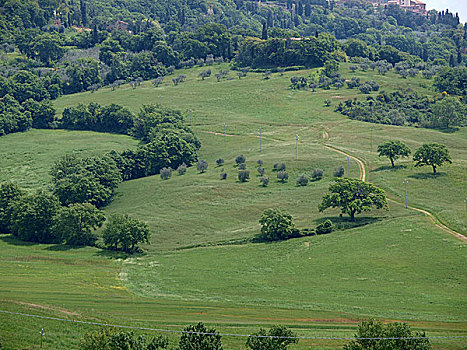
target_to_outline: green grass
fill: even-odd
[[[112,150],[123,150],[135,147],[139,142],[127,136],[91,132],[56,130],[40,130],[34,129],[28,132],[11,134],[0,137],[0,182],[8,180],[16,182],[20,187],[31,189],[41,187],[46,188],[50,183],[49,172],[55,161],[67,153],[76,153],[85,156],[99,155]]]
[[[389,211],[375,211],[361,216],[371,224],[322,236],[303,238],[268,244],[238,244],[259,232],[258,219],[265,208],[279,206],[292,213],[298,228],[313,227],[326,217],[342,221],[335,209],[319,213],[317,206],[331,181],[334,168],[341,165],[347,169],[347,158],[324,147],[327,143],[362,159],[366,163],[368,179],[384,188],[390,197],[402,202],[405,194],[402,180],[409,179],[409,205],[429,210],[446,224],[462,233],[467,233],[464,199],[467,195],[467,128],[451,134],[434,130],[378,125],[349,120],[333,111],[338,102],[352,97],[367,98],[356,90],[292,91],[287,88],[292,75],[308,75],[309,71],[274,74],[270,80],[263,80],[260,74],[249,73],[247,78],[218,82],[212,77],[202,82],[197,76],[202,67],[183,71],[188,80],[176,87],[168,84],[156,89],[146,81],[131,94],[128,87],[60,97],[55,103],[59,112],[67,106],[91,102],[123,104],[136,112],[142,104],[159,103],[186,111],[193,110],[194,130],[203,142],[200,157],[209,161],[209,170],[203,175],[191,167],[183,177],[176,174],[166,182],[155,176],[122,183],[106,213],[125,213],[146,221],[152,230],[151,244],[144,246],[146,253],[132,257],[102,252],[94,248],[68,249],[58,246],[22,244],[4,235],[0,241],[0,309],[88,320],[94,320],[156,328],[181,329],[187,324],[202,320],[223,332],[247,334],[272,324],[286,324],[303,336],[351,336],[359,319],[375,317],[385,320],[406,320],[416,329],[426,330],[430,336],[463,334],[467,331],[465,294],[466,274],[465,244],[435,226],[422,215],[391,201]],[[138,143],[126,137],[92,133],[36,130],[0,138],[10,157],[7,173],[0,169],[0,180],[12,178],[28,188],[47,185],[47,171],[56,158],[77,148],[98,154],[108,150],[133,147]],[[45,326],[50,348],[74,348],[84,332],[93,327],[32,320],[0,314],[0,334],[9,349],[37,344],[38,326]],[[376,157],[376,145],[390,139],[401,139],[414,150],[424,142],[441,142],[449,147],[455,163],[441,168],[441,176],[430,177],[428,168],[414,169],[411,161],[397,162],[407,168],[387,169],[390,161]],[[375,79],[386,92],[405,86],[432,95],[428,81],[421,78],[403,79],[391,72],[382,77],[371,71],[351,73],[344,64],[343,75]],[[246,183],[238,183],[233,160],[239,153],[246,156],[251,179]],[[343,341],[300,341],[293,349],[333,349],[343,345]],[[302,173],[310,174],[315,167],[325,169],[324,179],[298,188],[294,180]],[[277,161],[286,162],[290,178],[286,185],[277,182],[271,166]],[[256,175],[256,161],[263,159],[270,186],[262,189]],[[467,343],[459,340],[434,340],[435,348],[462,349]],[[245,339],[225,336],[226,349],[242,349]],[[221,182],[215,160],[220,157],[226,159],[227,180]],[[34,169],[35,179],[18,170],[25,164]],[[357,163],[350,161],[350,175],[356,178],[360,174]],[[299,161],[295,160],[295,134],[299,135]],[[373,130],[373,153],[370,152],[370,126]],[[259,127],[262,131],[262,153],[259,152]],[[332,108],[324,107],[324,99],[332,100]],[[228,133],[224,148],[224,122]],[[50,147],[47,137],[55,142]]]

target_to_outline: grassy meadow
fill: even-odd
[[[105,209],[106,214],[125,213],[148,222],[152,232],[151,245],[144,245],[145,253],[131,257],[90,248],[72,249],[58,245],[38,245],[19,242],[6,235],[0,236],[0,309],[73,319],[99,321],[146,327],[179,330],[189,323],[202,321],[225,333],[248,334],[273,324],[287,324],[301,337],[351,337],[359,320],[374,317],[384,320],[405,320],[416,330],[423,329],[431,336],[463,335],[467,332],[466,273],[465,243],[433,225],[424,215],[404,207],[404,180],[408,179],[408,205],[431,211],[442,223],[467,235],[467,213],[464,200],[467,196],[467,128],[449,134],[434,130],[371,124],[349,120],[334,111],[336,104],[348,98],[367,98],[357,90],[293,91],[288,88],[291,75],[310,75],[313,71],[277,73],[265,81],[260,74],[249,73],[246,78],[217,82],[214,76],[203,81],[197,75],[204,67],[175,72],[188,75],[185,83],[173,87],[169,76],[165,85],[157,88],[147,81],[132,92],[126,84],[113,92],[109,89],[60,97],[55,104],[60,114],[65,107],[90,102],[121,104],[136,112],[143,104],[160,103],[186,112],[188,125],[191,110],[194,130],[203,143],[199,156],[209,162],[209,169],[202,175],[192,166],[183,177],[175,173],[167,182],[153,176],[120,184],[114,201]],[[356,162],[326,147],[327,144],[360,159],[365,163],[367,180],[381,186],[393,200],[388,211],[380,210],[359,215],[361,226],[324,235],[266,244],[245,242],[259,232],[258,219],[265,208],[281,207],[293,214],[297,228],[312,228],[327,217],[336,222],[345,222],[336,209],[318,213],[317,207],[333,178],[334,168],[343,166],[350,177],[361,177],[361,170]],[[0,180],[11,179],[28,188],[47,186],[49,167],[64,153],[97,154],[136,146],[138,142],[126,136],[58,130],[33,130],[0,138]],[[81,336],[94,326],[67,324],[0,314],[0,337],[7,349],[36,345],[40,328],[45,327],[48,348],[75,348]],[[389,161],[377,157],[377,145],[391,139],[404,140],[413,151],[423,143],[438,142],[448,145],[454,163],[441,167],[439,176],[431,177],[429,168],[414,168],[411,160],[398,161],[395,169],[388,168]],[[409,87],[423,94],[433,94],[429,81],[421,78],[404,79],[392,72],[383,77],[371,71],[350,73],[346,64],[342,69],[343,77],[359,76],[364,80],[375,79],[386,92]],[[290,349],[334,349],[345,343],[341,340],[304,340]],[[240,154],[246,155],[250,181],[238,183],[234,157]],[[324,178],[305,187],[296,186],[295,180],[302,173],[310,175],[315,168],[324,169]],[[464,339],[439,339],[432,342],[437,349],[463,349],[467,345]],[[278,182],[272,168],[279,160],[286,163],[290,181],[284,184]],[[256,169],[256,159],[263,159],[270,185],[265,188],[260,186]],[[226,349],[244,349],[245,338],[223,337]],[[295,160],[295,137],[298,133],[299,160]],[[218,178],[222,168],[229,175],[225,181]],[[222,167],[217,167],[215,160],[220,157],[226,160]],[[332,100],[332,107],[323,106],[326,99]],[[372,131],[373,153],[370,149],[370,127]],[[259,153],[259,128],[263,149]],[[227,67],[214,65],[214,71]],[[178,335],[171,334],[173,344]]]

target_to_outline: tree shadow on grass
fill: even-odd
[[[407,166],[405,165],[397,165],[393,167],[391,166],[381,166],[370,171],[372,172],[389,171],[398,171],[396,170],[407,168]]]
[[[35,242],[22,241],[10,234],[6,234],[4,235],[0,235],[0,240],[8,244],[18,246],[31,246],[39,244]]]
[[[348,216],[335,216],[331,217],[327,216],[329,217],[324,217],[318,218],[312,221],[318,225],[330,219],[335,226],[337,230],[344,230],[364,226],[378,222],[383,220],[383,218],[371,217],[366,216],[362,217],[355,217],[355,221],[351,221]]]
[[[126,253],[126,252],[111,250],[102,249],[100,250],[94,254],[95,256],[104,257],[110,259],[121,259],[134,258],[146,256],[146,252],[136,252],[132,254]]]
[[[45,248],[45,250],[52,251],[67,251],[75,249],[83,248],[85,246],[76,246],[61,244],[58,244]]]
[[[455,131],[459,131],[459,128],[457,127],[436,127],[438,128],[434,128],[434,129],[444,133],[448,133],[451,134],[457,132]]]
[[[435,175],[432,173],[419,173],[410,175],[407,177],[411,178],[424,180],[429,179],[435,179],[437,178],[446,176],[446,173],[440,172],[439,172]]]

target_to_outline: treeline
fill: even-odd
[[[388,93],[382,92],[375,97],[369,95],[364,101],[353,99],[342,102],[337,106],[336,111],[341,113],[352,119],[376,123],[398,125],[410,125],[422,127],[448,128],[456,126],[463,126],[466,122],[466,109],[464,104],[456,97],[450,97],[445,93],[432,98],[425,96],[421,96],[410,90]]]

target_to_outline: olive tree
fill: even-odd
[[[334,183],[330,185],[329,190],[330,193],[325,194],[321,203],[318,207],[319,211],[321,212],[331,207],[336,208],[340,208],[342,212],[349,215],[353,222],[355,219],[355,214],[359,214],[363,211],[371,211],[372,207],[379,209],[383,208],[387,209],[388,207],[387,199],[383,190],[370,183],[367,183],[359,179],[345,178],[337,178]]]

